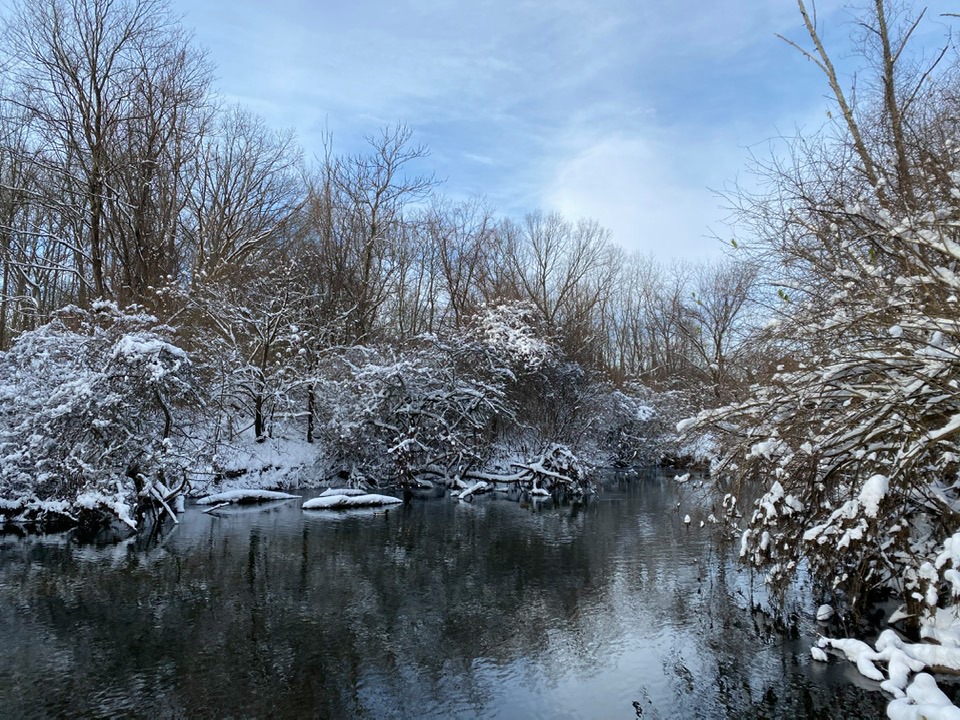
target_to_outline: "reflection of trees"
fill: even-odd
[[[768,688],[787,703],[799,671],[777,637],[765,640],[730,594],[736,577],[724,562],[691,562],[710,551],[705,536],[688,531],[673,513],[672,487],[655,479],[613,488],[623,496],[566,507],[526,507],[496,499],[467,506],[444,502],[415,503],[379,516],[302,515],[296,506],[216,518],[192,514],[161,547],[145,553],[83,549],[28,540],[0,545],[0,640],[12,648],[43,648],[42,652],[7,652],[0,661],[0,705],[19,697],[11,712],[30,716],[28,702],[40,703],[43,715],[67,712],[90,715],[129,713],[154,716],[266,716],[272,714],[351,717],[476,715],[496,703],[504,682],[528,689],[541,682],[561,693],[568,678],[599,678],[613,666],[632,668],[636,694],[652,710],[670,701],[675,707],[748,708],[747,714],[762,714]],[[29,688],[34,682],[45,683],[42,697]],[[625,699],[624,715],[634,712]]]

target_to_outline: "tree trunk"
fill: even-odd
[[[306,439],[308,443],[313,443],[314,439],[314,420],[315,392],[314,385],[311,383],[307,388],[307,430]]]
[[[255,398],[255,410],[254,425],[256,440],[257,443],[262,443],[266,441],[265,426],[265,420],[263,410],[264,399],[262,394],[258,393]]]

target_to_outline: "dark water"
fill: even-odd
[[[295,502],[211,517],[191,508],[161,546],[142,551],[130,544],[99,548],[75,545],[64,536],[0,540],[0,717],[47,717],[225,718],[230,717],[440,718],[879,717],[886,703],[877,691],[856,686],[859,676],[850,664],[817,665],[809,659],[810,636],[789,640],[747,610],[742,577],[714,549],[706,532],[684,526],[670,481],[652,475],[607,483],[605,492],[585,506],[524,506],[504,499],[482,498],[469,505],[446,500],[417,501],[388,513],[307,513]]]

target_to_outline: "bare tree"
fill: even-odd
[[[344,334],[351,340],[366,338],[377,329],[380,311],[396,287],[398,260],[402,255],[408,218],[405,213],[410,204],[425,198],[436,182],[431,176],[407,175],[409,168],[428,153],[425,147],[411,144],[412,132],[404,125],[382,129],[379,135],[367,138],[370,148],[366,154],[339,156],[333,155],[332,142],[328,139],[327,155],[310,191],[309,219],[322,266],[320,270],[328,282],[328,312],[345,320]]]
[[[24,125],[23,141],[12,146],[33,177],[43,180],[31,189],[31,203],[43,208],[46,222],[19,226],[22,232],[45,238],[45,247],[56,247],[56,264],[62,291],[72,287],[71,300],[86,306],[92,298],[116,296],[122,300],[140,300],[161,277],[178,274],[179,219],[185,196],[182,175],[184,163],[193,151],[205,110],[210,73],[209,66],[162,0],[44,0],[16,3],[3,28],[2,61],[7,70],[2,101]]]
[[[130,116],[118,129],[122,134],[111,139],[112,153],[118,156],[115,170],[108,179],[112,190],[108,195],[111,218],[109,230],[111,270],[115,292],[120,299],[142,301],[149,293],[150,288],[162,285],[167,278],[181,278],[189,263],[187,250],[180,241],[183,230],[181,222],[190,197],[190,166],[200,149],[201,138],[213,109],[208,100],[210,68],[201,54],[193,49],[190,37],[174,26],[160,43],[145,43],[138,48],[140,71],[135,84],[130,90]]]
[[[211,130],[204,138],[193,162],[186,226],[192,255],[192,281],[197,283],[229,273],[259,251],[270,250],[303,204],[305,193],[300,165],[301,155],[291,133],[270,130],[261,118],[240,107],[233,107],[218,116]]]
[[[8,101],[25,109],[35,136],[47,153],[47,162],[58,170],[60,191],[78,198],[82,206],[72,209],[78,215],[72,245],[81,283],[81,301],[87,296],[88,268],[94,296],[106,296],[109,290],[105,270],[108,180],[116,161],[110,146],[130,112],[130,88],[138,76],[137,47],[160,32],[167,19],[158,3],[120,4],[104,0],[88,3],[52,0],[17,5],[4,30],[6,61],[10,83]]]
[[[712,265],[704,263],[693,270],[690,299],[685,308],[686,321],[677,326],[688,342],[694,356],[693,360],[702,369],[707,379],[706,385],[710,388],[717,404],[735,399],[737,382],[745,377],[744,368],[735,367],[738,351],[744,349],[746,339],[754,329],[749,323],[749,308],[756,279],[756,269],[749,263],[728,260]]]
[[[474,315],[481,302],[485,266],[489,264],[488,256],[494,245],[494,222],[491,211],[478,199],[448,207],[445,211],[439,207],[431,214],[431,244],[437,247],[443,291],[447,304],[444,316],[453,327],[462,327],[466,320]]]
[[[595,221],[583,219],[572,225],[557,213],[535,212],[527,215],[518,231],[519,241],[512,245],[510,258],[513,272],[524,298],[534,305],[548,325],[562,331],[564,347],[575,358],[587,353],[596,339],[592,335],[597,320],[594,313],[611,289],[616,267],[616,256],[609,243],[610,233]]]

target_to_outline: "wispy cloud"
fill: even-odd
[[[570,215],[589,214],[613,229],[618,242],[664,255],[713,253],[715,245],[704,239],[725,215],[708,188],[720,186],[743,166],[744,146],[764,139],[797,117],[821,116],[826,103],[816,69],[774,36],[777,32],[802,38],[802,28],[792,1],[691,0],[685,3],[644,3],[628,0],[360,0],[349,3],[316,3],[309,0],[236,0],[227,12],[214,0],[178,0],[219,67],[224,94],[248,104],[276,124],[295,127],[308,152],[317,150],[322,131],[331,130],[340,148],[352,150],[379,125],[405,121],[432,150],[431,160],[451,195],[484,194],[503,211],[514,215],[541,205],[562,209]],[[835,24],[848,16],[841,0],[818,1],[819,17],[830,22],[829,39],[842,41],[849,29]]]

